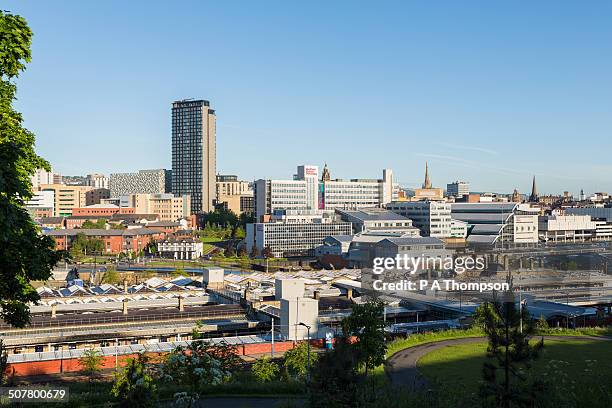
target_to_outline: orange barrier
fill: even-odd
[[[67,358],[53,360],[24,362],[16,363],[9,363],[6,372],[7,376],[16,376],[14,377],[65,373],[70,372],[77,372],[83,369],[78,358]],[[271,353],[272,346],[271,343],[254,343],[252,344],[244,344],[235,346],[239,355],[250,355]],[[134,358],[137,354],[131,354],[127,355],[119,355],[116,360],[114,355],[102,357],[102,368],[115,368],[116,361],[119,367],[124,366],[129,358]],[[291,341],[284,341],[282,342],[275,342],[275,352],[284,352],[295,347],[295,343]],[[160,356],[160,353],[146,353],[152,357]]]

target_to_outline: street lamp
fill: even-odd
[[[311,326],[304,324],[306,323],[301,322],[297,325],[300,326],[306,327],[307,331],[308,342],[307,343],[307,349],[308,369],[308,380],[310,383],[311,367],[310,348],[310,332]]]

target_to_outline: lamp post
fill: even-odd
[[[306,323],[301,322],[297,325],[301,326],[306,327],[307,331],[308,342],[307,343],[307,349],[308,369],[308,382],[310,382],[311,370],[310,346],[310,332],[311,326],[304,324]]]

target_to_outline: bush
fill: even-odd
[[[146,408],[156,406],[157,394],[157,390],[151,370],[148,364],[148,357],[143,354],[139,354],[137,358],[129,359],[126,365],[122,371],[116,374],[111,392],[117,402],[119,407],[126,408]]]
[[[253,365],[251,369],[252,373],[254,377],[258,382],[263,383],[274,381],[278,376],[280,370],[279,366],[268,357],[264,357],[257,360]]]
[[[284,356],[284,366],[286,374],[291,377],[300,378],[306,377],[308,370],[308,342],[302,342],[294,348],[286,352]],[[317,359],[317,355],[313,353],[310,353],[311,365],[313,365]]]

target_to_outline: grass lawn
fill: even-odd
[[[543,352],[533,365],[531,378],[549,379],[557,387],[559,391],[571,396],[573,400],[583,402],[585,407],[590,399],[599,401],[611,399],[609,381],[612,376],[612,342],[606,341],[566,339],[568,340],[545,340]],[[428,379],[449,389],[460,390],[465,393],[476,393],[481,379],[487,344],[484,342],[444,347],[433,351],[421,358],[417,364],[419,370]]]
[[[215,243],[223,241],[224,239],[218,237],[210,236],[200,236],[199,238],[201,242],[206,243]]]

